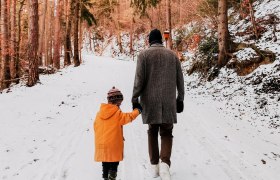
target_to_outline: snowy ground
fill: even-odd
[[[21,87],[12,88],[12,92],[0,94],[0,180],[99,180],[101,176],[101,164],[93,161],[93,133],[92,128],[93,120],[101,102],[106,102],[106,93],[113,85],[122,90],[125,97],[122,107],[123,111],[131,111],[130,99],[132,91],[135,67],[135,62],[121,61],[108,58],[85,55],[86,62],[79,68],[70,67],[54,75],[41,76],[41,84],[31,88]],[[201,95],[193,95],[189,91],[185,100],[185,111],[178,115],[178,122],[174,130],[174,145],[171,171],[173,180],[280,180],[280,133],[271,133],[267,127],[256,128],[246,121],[237,120],[219,109],[224,103],[214,101]],[[142,124],[140,116],[135,122],[124,127],[125,143],[125,159],[120,164],[118,180],[151,180],[148,175],[149,164],[147,150],[147,126]]]

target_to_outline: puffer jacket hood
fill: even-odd
[[[107,120],[113,116],[119,109],[119,107],[115,105],[111,104],[107,104],[103,103],[102,105],[101,103],[99,114],[100,118],[104,120]]]

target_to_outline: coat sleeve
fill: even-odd
[[[140,113],[138,109],[134,109],[131,113],[124,113],[120,111],[120,122],[119,120],[120,125],[124,125],[131,122],[135,119],[136,119],[136,118]]]
[[[185,92],[184,87],[184,79],[182,71],[181,64],[178,58],[176,58],[177,62],[176,60],[177,78],[177,87],[178,93],[177,100],[182,101],[184,100],[184,96]]]
[[[137,63],[135,77],[133,91],[132,99],[132,103],[138,102],[138,98],[141,94],[142,90],[144,89],[145,75],[145,68],[144,57],[143,53],[140,53],[137,59]]]

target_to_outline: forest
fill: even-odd
[[[163,180],[165,176],[156,177],[149,171],[157,170],[149,157],[149,139],[151,134],[158,134],[153,141],[155,145],[168,136],[168,144],[172,144],[171,166],[165,166],[167,179],[178,180],[280,180],[280,9],[280,0],[0,0],[0,180],[95,180],[104,178],[102,163],[94,161],[95,147],[108,151],[105,144],[95,145],[95,118],[104,113],[105,124],[118,128],[118,134],[114,131],[102,133],[102,136],[117,134],[124,150],[118,151],[123,157],[118,166],[117,179],[128,180]],[[169,116],[153,119],[162,120],[163,126],[156,126],[155,130],[150,131],[150,126],[144,123],[143,115],[155,115],[160,114]],[[156,48],[149,44],[150,31],[156,29],[160,30],[163,37],[163,44],[159,41],[155,44]],[[134,87],[142,83],[144,89],[138,106],[132,103]],[[160,53],[144,58],[138,55],[142,52],[152,52],[160,52],[173,54],[170,59]],[[116,106],[109,101],[109,94],[114,94],[122,102]],[[170,126],[171,120],[166,125],[163,120],[169,120],[176,116],[177,122]],[[145,98],[150,100],[150,110],[145,110],[148,106],[142,103]],[[152,88],[155,98],[144,91]],[[152,68],[147,65],[150,59],[155,64]],[[113,137],[108,144],[116,144]],[[116,115],[125,114],[119,119],[115,119]],[[103,113],[102,107],[109,107],[107,111]],[[144,80],[137,81],[138,76],[142,76]],[[107,126],[99,126],[103,129],[110,130]],[[158,150],[167,146],[162,143]],[[140,116],[134,118],[134,111]],[[147,74],[156,78],[146,78]],[[171,77],[170,82],[163,79]],[[144,85],[155,85],[149,88]],[[122,126],[124,121],[129,124]],[[169,128],[162,131],[162,127]],[[146,73],[147,68],[151,73]]]
[[[12,84],[23,82],[28,86],[32,86],[39,82],[39,74],[49,74],[72,64],[76,67],[82,62],[82,49],[87,49],[101,55],[106,47],[115,39],[117,48],[116,52],[111,52],[112,56],[123,54],[130,57],[137,56],[140,50],[146,48],[147,44],[140,43],[140,35],[145,38],[151,29],[157,28],[163,32],[167,30],[170,34],[166,45],[175,51],[182,60],[186,60],[183,52],[194,52],[195,57],[205,60],[192,63],[192,67],[187,70],[189,74],[197,71],[207,76],[208,81],[214,79],[219,69],[226,65],[238,70],[238,74],[249,74],[261,64],[273,62],[277,54],[269,50],[258,48],[253,42],[258,41],[266,31],[266,25],[273,30],[271,35],[274,42],[277,42],[277,23],[279,23],[279,17],[271,12],[268,17],[256,18],[253,4],[259,1],[249,0],[170,0],[1,0],[1,11],[0,42],[1,46],[0,69],[0,89],[8,88]],[[249,47],[255,50],[259,57],[258,61],[246,64],[236,62],[228,64],[234,57],[234,53],[243,47]],[[250,23],[246,29],[235,33],[229,31],[229,24],[233,21],[244,21]],[[239,42],[235,40],[237,36],[242,37],[249,36],[248,41]],[[232,20],[238,15],[238,20]],[[123,40],[125,36],[129,40]],[[229,14],[229,10],[234,13]]]

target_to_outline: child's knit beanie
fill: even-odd
[[[112,89],[110,89],[107,95],[107,98],[108,102],[114,104],[118,104],[118,103],[123,101],[123,95],[119,89],[115,88],[115,86],[113,86]]]

